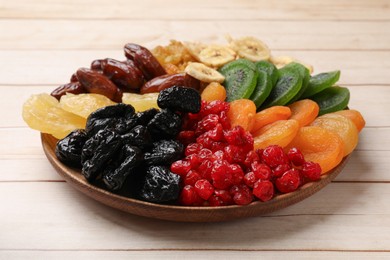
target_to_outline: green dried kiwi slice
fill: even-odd
[[[254,70],[249,67],[251,66],[246,64],[241,60],[235,60],[223,66],[219,71],[225,78],[223,85],[225,87],[227,95],[227,101],[230,102],[234,100],[246,98],[249,99],[254,90],[256,86],[257,82],[258,73]]]
[[[300,90],[289,102],[290,103],[292,103],[296,101],[300,98],[307,88],[309,84],[310,78],[310,73],[308,69],[303,65],[299,63],[293,62],[286,65],[278,71],[293,70],[294,70],[299,74],[302,79],[302,86]]]
[[[272,81],[272,86],[275,86],[279,77],[278,70],[275,65],[267,61],[263,60],[255,63],[258,72],[259,71],[264,71],[271,77]]]
[[[315,95],[310,98],[318,104],[320,108],[319,113],[319,115],[322,115],[328,113],[334,112],[345,109],[348,105],[350,97],[350,93],[348,89],[344,87],[334,86],[329,88],[328,88]]]
[[[302,79],[296,71],[292,70],[288,70],[279,72],[279,78],[276,84],[272,89],[270,94],[262,106],[262,108],[265,108],[278,105],[282,106],[287,104],[299,91],[302,85]]]
[[[327,88],[331,87],[332,86],[339,80],[340,76],[340,72],[338,69],[337,71],[333,71],[324,73],[322,73],[315,75],[310,78],[309,85],[301,97],[304,98],[310,97],[322,91]]]
[[[272,89],[272,80],[270,76],[264,71],[259,70],[261,71],[257,71],[258,75],[257,82],[257,84],[252,94],[249,99],[251,99],[255,104],[257,108],[259,108],[269,95]]]

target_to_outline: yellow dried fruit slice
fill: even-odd
[[[132,93],[123,93],[122,99],[122,103],[128,104],[132,105],[135,109],[137,111],[143,111],[147,110],[151,108],[159,108],[157,104],[157,100],[159,93],[138,94]]]
[[[42,132],[51,134],[55,137],[59,139],[63,138],[72,131],[76,129],[84,128],[86,123],[86,119],[66,111],[61,108],[58,101],[53,97],[48,94],[44,93],[42,94],[32,95],[23,105],[22,115],[24,120],[31,128]]]
[[[100,108],[111,105],[115,105],[116,103],[112,101],[108,98],[102,95],[89,93],[87,94],[80,94],[76,95],[68,93],[60,98],[60,107],[66,111],[73,113],[86,119],[91,113]]]

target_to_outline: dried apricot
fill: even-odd
[[[306,126],[300,128],[297,134],[293,139],[289,145],[284,149],[287,150],[294,147],[300,150],[304,155],[306,161],[312,161],[320,164],[322,170],[322,174],[328,172],[335,167],[340,163],[343,157],[344,144],[340,137],[334,132],[321,127],[315,126]]]
[[[22,115],[25,122],[33,129],[38,130],[44,133],[48,133],[59,139],[63,138],[72,131],[76,129],[85,128],[86,119],[66,111],[61,108],[57,99],[53,97],[48,94],[44,93],[44,94],[33,95],[24,103]]]
[[[315,120],[315,119],[318,115],[319,111],[319,107],[317,103],[309,99],[304,99],[295,102],[287,106],[291,109],[291,119],[295,119],[299,122],[301,127],[304,126],[308,125]]]
[[[232,128],[233,127],[239,125],[242,127],[247,131],[251,131],[254,122],[253,118],[256,113],[256,106],[253,101],[252,101],[248,99],[239,99],[231,102],[230,103],[230,108],[227,114],[228,117],[231,123]]]
[[[343,157],[351,153],[357,145],[358,141],[358,131],[356,127],[350,119],[344,116],[332,113],[330,113],[321,116],[314,120],[311,125],[321,127],[334,132],[334,133],[338,134],[343,141],[344,145],[344,152]]]
[[[111,105],[117,104],[105,96],[98,94],[91,94],[93,93],[75,95],[68,93],[60,98],[60,107],[65,110],[71,113],[75,114],[84,118],[87,118],[91,113],[100,108]]]
[[[207,101],[212,101],[217,100],[224,101],[226,98],[226,91],[225,89],[220,83],[216,82],[212,82],[206,86],[201,94],[201,99]]]
[[[359,111],[351,109],[352,110],[342,110],[335,112],[335,114],[339,114],[348,118],[351,119],[357,128],[358,132],[360,132],[364,127],[366,123],[363,116],[362,115]]]
[[[261,111],[257,113],[254,117],[254,125],[251,132],[253,133],[265,126],[271,123],[275,122],[279,120],[284,120],[289,119],[291,115],[291,111],[289,107],[285,106],[275,106],[268,108]]]
[[[299,129],[299,125],[298,121],[293,119],[287,120],[279,120],[275,122],[265,126],[253,134],[254,138],[254,149],[263,149],[270,145],[278,145],[282,147],[285,147],[293,140]]]

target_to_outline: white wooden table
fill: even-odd
[[[312,1],[298,0],[278,1],[260,0],[254,1],[212,0],[181,1],[79,0],[33,0],[0,0],[0,107],[1,111],[0,132],[0,259],[87,258],[105,259],[138,257],[175,259],[216,257],[227,258],[260,258],[277,259],[300,258],[311,259],[340,258],[359,259],[390,258],[390,24],[390,0],[332,0]],[[368,124],[360,135],[360,142],[343,172],[326,188],[300,203],[265,216],[223,223],[175,223],[148,219],[123,213],[93,201],[71,187],[59,177],[46,159],[41,147],[39,133],[28,128],[21,118],[21,105],[31,94],[51,91],[60,84],[68,82],[70,75],[79,67],[87,66],[94,58],[122,58],[122,46],[129,41],[150,47],[168,43],[169,39],[223,42],[226,33],[236,37],[251,35],[259,37],[269,45],[275,55],[290,55],[312,64],[317,72],[340,69],[342,73],[340,84],[349,88],[351,92],[350,107],[361,111]]]

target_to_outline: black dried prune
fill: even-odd
[[[121,152],[113,164],[115,168],[111,167],[105,170],[104,177],[103,175],[103,180],[109,190],[119,190],[122,186],[126,179],[128,175],[132,174],[132,169],[134,168],[142,162],[142,151],[137,147],[126,144],[122,146]]]
[[[151,166],[147,168],[143,186],[140,192],[139,197],[144,200],[157,203],[166,202],[177,200],[179,195],[180,189],[180,176],[169,171],[168,167],[162,166]]]
[[[64,138],[58,141],[56,145],[55,152],[56,155],[59,160],[68,165],[77,167],[81,167],[81,157],[82,149],[84,145],[87,140],[87,136],[86,131],[79,129],[73,131]]]
[[[82,172],[85,177],[88,181],[94,180],[102,170],[104,165],[112,159],[115,154],[122,144],[122,140],[120,135],[109,129],[104,129],[99,131],[93,136],[87,140],[83,147],[82,152],[81,158],[82,166]]]
[[[155,115],[150,121],[147,126],[149,131],[151,134],[153,139],[155,140],[170,139],[175,138],[181,129],[182,120],[180,116],[170,110],[166,109],[163,109]]]
[[[145,149],[151,146],[152,144],[152,140],[149,132],[145,126],[139,125],[132,129],[127,133],[121,136],[124,143],[139,147],[141,149]]]
[[[121,103],[116,105],[111,106],[107,106],[99,109],[94,112],[88,117],[86,125],[86,130],[89,135],[93,135],[100,130],[107,128],[118,128],[118,132],[126,130],[126,121],[132,118],[135,114],[135,110],[133,106]]]
[[[149,165],[168,165],[174,162],[175,161],[180,159],[183,153],[184,149],[183,145],[179,142],[174,140],[163,140],[153,143],[153,147],[151,151],[152,152],[146,152],[144,155],[144,162]]]
[[[197,113],[201,110],[201,97],[198,91],[194,89],[180,86],[174,86],[169,88],[162,90],[159,94],[157,102],[160,108],[168,108],[174,111],[184,112]]]
[[[137,112],[135,116],[135,117],[137,120],[137,124],[143,125],[146,126],[149,122],[159,111],[159,110],[155,108],[152,108],[141,112]]]

